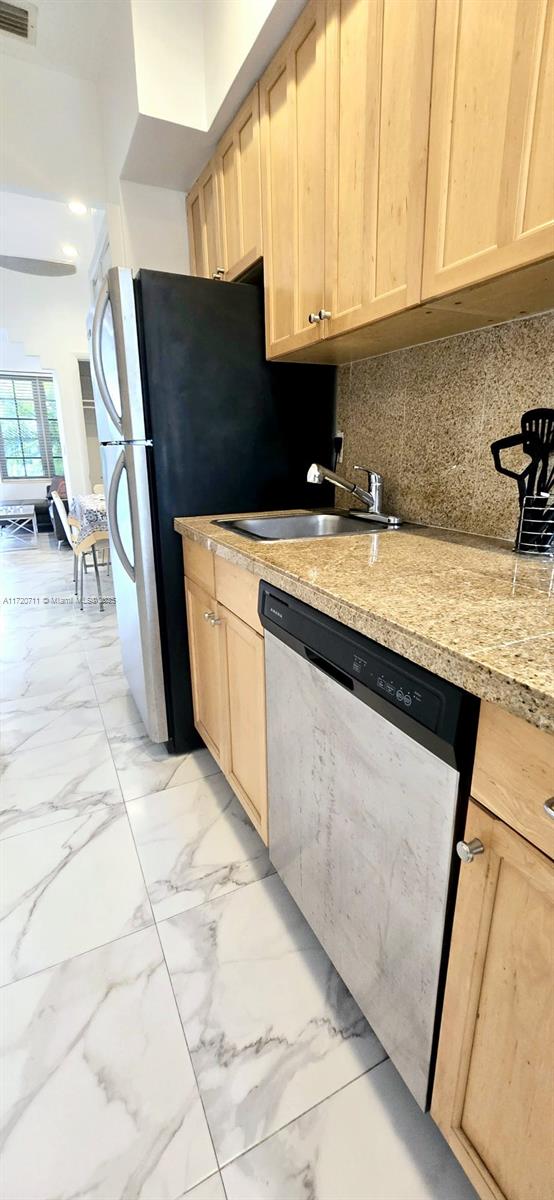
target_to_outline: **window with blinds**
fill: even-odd
[[[64,470],[56,408],[56,403],[52,378],[46,375],[2,374],[0,376],[0,473],[4,480],[28,478],[47,478],[64,474]]]

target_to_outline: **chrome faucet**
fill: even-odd
[[[355,466],[354,470],[366,472],[368,479],[368,490],[338,475],[333,471],[314,462],[310,467],[307,474],[307,481],[316,484],[321,484],[325,481],[330,482],[353,495],[367,506],[367,512],[362,514],[358,510],[354,510],[359,517],[369,517],[373,520],[395,527],[401,524],[401,518],[387,515],[382,513],[383,478],[379,473],[366,468]]]

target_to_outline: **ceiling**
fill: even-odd
[[[90,211],[84,218],[72,214],[67,205],[60,202],[5,192],[0,195],[0,254],[60,261],[65,259],[62,248],[65,243],[74,246],[79,255],[74,261],[78,271],[87,273],[94,248],[94,236],[95,216]]]
[[[36,45],[30,44],[19,38],[0,33],[0,54],[7,54],[44,67],[65,72],[80,78],[96,80],[102,75],[104,62],[109,47],[111,16],[116,5],[127,4],[128,0],[32,0],[38,11]],[[26,0],[11,0],[23,5]]]

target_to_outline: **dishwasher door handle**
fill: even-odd
[[[350,676],[332,663],[323,658],[305,645],[304,650],[306,658],[311,664],[337,682],[352,692],[354,689],[354,683]]]

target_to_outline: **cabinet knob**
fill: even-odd
[[[225,274],[225,269],[219,266],[212,274],[212,279],[217,280],[222,280]]]
[[[330,310],[320,309],[318,315],[320,320],[325,320],[329,319],[333,316]]]
[[[212,627],[219,625],[221,623],[221,619],[217,617],[216,617],[215,613],[211,613],[209,617],[209,622]]]
[[[544,804],[544,811],[550,818],[554,819],[554,796],[548,799]]]
[[[460,841],[457,843],[456,850],[459,857],[464,863],[471,863],[476,855],[484,853],[484,846],[480,839],[476,838],[468,842]]]
[[[321,318],[320,314],[312,312],[308,316],[308,322],[311,324],[315,324],[320,322]]]
[[[203,613],[203,619],[206,621],[210,621],[213,616],[214,618],[215,614],[214,613],[208,610]]]

